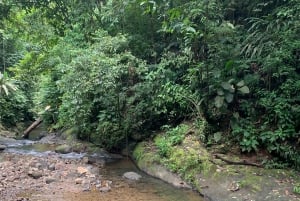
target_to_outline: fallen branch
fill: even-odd
[[[232,161],[222,157],[220,155],[216,154],[213,156],[217,159],[219,159],[225,162],[230,165],[245,165],[259,167],[263,167],[263,165],[262,164],[252,163],[248,161],[244,160],[240,161]]]
[[[31,131],[35,128],[40,124],[42,123],[42,119],[40,118],[39,118],[29,126],[24,132],[22,137],[24,138],[28,138]]]
[[[43,120],[42,119],[40,116],[39,118],[34,121],[24,132],[22,138],[28,138],[31,131],[35,128],[40,124],[41,124]],[[42,114],[49,110],[51,108],[48,104],[48,106],[46,106],[44,111],[38,114]]]

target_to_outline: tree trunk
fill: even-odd
[[[43,120],[40,118],[39,118],[29,126],[24,132],[22,137],[24,138],[28,138],[29,135],[31,131],[39,125]]]

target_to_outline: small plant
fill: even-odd
[[[237,92],[241,93],[242,94],[249,94],[250,92],[249,88],[245,84],[244,80],[242,80],[236,84],[232,83],[235,81],[232,79],[227,82],[223,82],[221,83],[221,87],[217,92],[218,95],[215,98],[215,105],[217,108],[221,108],[222,106],[226,106],[234,101],[234,98]]]
[[[155,141],[155,145],[157,146],[159,155],[162,157],[168,157],[170,152],[171,152],[171,144],[167,141],[165,137],[157,137]]]
[[[188,129],[188,126],[186,125],[181,125],[174,128],[170,129],[169,128],[170,127],[164,126],[164,128],[168,128],[168,129],[165,134],[164,136],[160,136],[156,138],[155,143],[156,146],[158,147],[159,153],[162,157],[168,157],[170,153],[173,146],[180,144],[183,140]]]
[[[181,143],[183,140],[188,129],[188,126],[186,125],[182,125],[178,126],[166,132],[167,139],[173,146]]]
[[[295,194],[300,194],[300,183],[296,183],[294,186],[293,191]]]

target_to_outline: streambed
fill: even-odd
[[[55,145],[47,144],[42,144],[28,140],[13,141],[0,142],[8,147],[0,154],[0,200],[5,201],[11,200],[52,201],[80,201],[84,200],[95,201],[93,200],[110,201],[126,200],[133,201],[199,201],[203,200],[198,193],[187,189],[178,189],[162,181],[147,175],[137,169],[130,159],[126,158],[107,158],[107,155],[103,156],[97,155],[105,163],[96,163],[90,164],[86,161],[87,153],[79,153],[59,154],[54,152]],[[122,176],[126,172],[134,172],[142,176],[138,181],[126,179]],[[36,173],[36,178],[33,177]]]

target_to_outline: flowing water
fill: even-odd
[[[122,201],[126,200],[131,201],[203,201],[202,197],[197,193],[191,190],[179,189],[172,186],[158,179],[152,177],[139,170],[130,159],[123,158],[105,164],[104,166],[99,172],[104,178],[113,181],[113,187],[111,191],[106,193],[99,193],[99,191],[93,190],[77,194],[71,193],[67,193],[63,195],[51,195],[51,198],[43,200],[52,200],[62,201],[66,200],[75,201]],[[54,153],[55,145],[43,144],[35,143],[29,140],[19,140],[21,141],[6,142],[7,148],[5,152],[31,155],[39,157],[48,156],[50,153]],[[132,171],[141,175],[143,177],[138,181],[129,181],[123,178],[123,174],[126,172],[132,172]],[[61,158],[79,159],[85,156],[85,153],[77,154],[79,153],[72,153],[68,154],[61,154]],[[33,200],[41,201],[39,198],[34,199],[34,195],[31,195]]]

